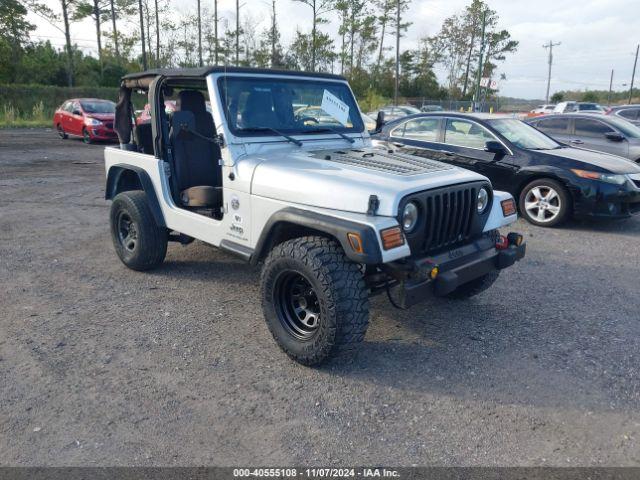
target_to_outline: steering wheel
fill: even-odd
[[[307,116],[301,116],[303,117],[298,117],[296,120],[301,123],[306,124],[306,122],[311,122],[315,124],[319,124],[320,123],[319,120],[313,117]]]

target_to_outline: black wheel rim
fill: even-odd
[[[276,312],[283,327],[292,336],[300,340],[310,340],[317,332],[321,321],[319,301],[316,293],[308,279],[298,272],[288,271],[280,274],[275,283],[274,300]]]
[[[129,252],[133,252],[138,244],[138,233],[136,225],[132,220],[128,213],[124,212],[120,212],[118,215],[117,224],[117,230],[119,242],[124,249]]]
[[[61,138],[64,138],[65,134],[65,133],[60,125],[58,125],[57,128],[58,133]]]
[[[90,136],[86,130],[83,133],[83,138],[84,142],[88,144],[89,142],[90,144],[91,140]]]

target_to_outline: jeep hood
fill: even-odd
[[[301,205],[359,213],[367,213],[370,195],[376,195],[380,202],[378,215],[396,216],[400,200],[408,194],[419,191],[485,179],[486,178],[476,173],[432,160],[378,149],[367,148],[354,150],[282,151],[281,155],[274,151],[270,152],[268,158],[263,156],[250,156],[244,159],[258,165],[254,169],[251,191],[254,195]]]

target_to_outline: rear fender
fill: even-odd
[[[130,165],[113,165],[108,169],[105,193],[105,200],[113,200],[115,196],[122,192],[134,190],[143,190],[146,194],[148,203],[154,218],[158,226],[166,227],[166,225],[153,184],[147,172],[138,167]]]

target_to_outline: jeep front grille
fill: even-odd
[[[471,183],[416,193],[409,196],[401,205],[402,209],[409,200],[417,203],[421,212],[421,220],[416,231],[406,235],[413,253],[431,253],[441,249],[463,243],[469,240],[475,235],[478,224],[475,220],[485,216],[490,209],[490,205],[482,216],[477,215],[476,202],[478,191],[485,183]]]

